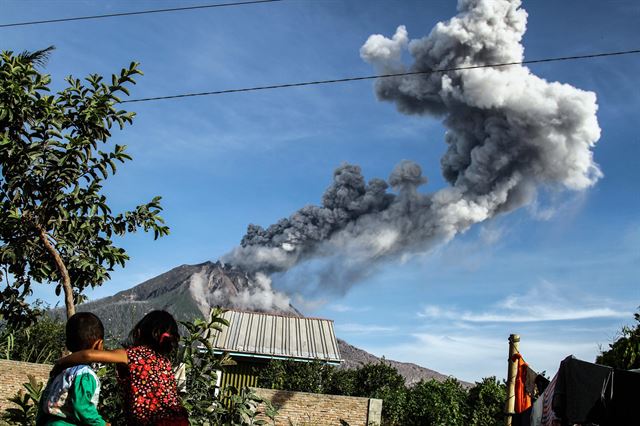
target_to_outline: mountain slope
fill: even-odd
[[[404,377],[406,385],[412,385],[422,380],[427,380],[434,379],[438,381],[443,381],[449,377],[436,371],[415,364],[396,361],[384,358],[380,358],[374,355],[352,345],[343,340],[338,339],[338,344],[343,362],[340,368],[353,369],[369,363],[377,363],[382,361],[397,369],[400,374]],[[461,382],[463,386],[471,386],[471,384],[466,382]]]
[[[239,308],[263,312],[280,313],[297,316],[302,316],[295,308],[289,305],[246,306],[244,295],[264,291],[242,271],[216,262],[206,262],[198,265],[182,265],[131,288],[109,297],[86,303],[79,307],[79,310],[92,311],[102,318],[110,337],[118,340],[125,336],[134,324],[147,312],[153,309],[163,309],[169,311],[179,320],[190,320],[200,316],[206,316],[212,307]]]
[[[233,309],[243,309],[296,316],[303,315],[293,306],[267,298],[268,302],[258,306],[245,306],[249,294],[251,299],[260,299],[260,293],[267,290],[241,270],[215,262],[206,262],[198,265],[182,265],[117,294],[81,305],[77,310],[94,312],[103,320],[109,338],[118,342],[122,340],[137,321],[147,312],[154,309],[164,309],[171,313],[179,320],[190,320],[207,314],[213,305]],[[381,359],[338,338],[339,350],[344,361],[341,368],[356,368],[364,364],[380,362]],[[424,379],[445,380],[447,376],[417,365],[390,360],[384,360],[399,371],[409,385]]]

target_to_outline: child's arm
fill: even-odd
[[[70,354],[57,360],[51,373],[51,376],[55,376],[65,369],[80,364],[103,363],[128,364],[128,357],[125,349],[103,350],[88,349],[75,352]]]
[[[125,364],[128,363],[128,357],[125,349],[119,348],[121,349],[107,350],[100,350],[90,349],[78,351],[59,359],[56,364],[64,368],[67,368],[75,365],[97,363],[114,363],[118,364],[121,363]]]

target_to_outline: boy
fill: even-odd
[[[100,389],[100,382],[92,368],[88,365],[78,365],[66,369],[50,379],[41,397],[36,422],[37,426],[85,425],[98,426],[109,426],[98,413],[97,406]],[[102,322],[96,315],[86,312],[81,312],[70,317],[66,324],[66,346],[69,351],[74,352],[86,349],[103,349],[104,329]]]

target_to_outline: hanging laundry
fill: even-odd
[[[530,418],[530,422],[529,426],[542,426],[543,405],[544,399],[543,393],[533,404],[532,406]]]
[[[530,410],[530,426],[640,426],[640,411],[637,407],[638,393],[640,386],[640,372],[615,369],[608,367],[579,360],[570,355],[561,362],[559,370]]]
[[[542,398],[542,412],[538,423],[536,418],[531,418],[531,424],[538,426],[561,426],[562,424],[560,418],[555,413],[552,407],[553,403],[558,374],[556,374],[540,398]]]
[[[529,408],[521,413],[517,413],[512,416],[512,426],[530,426],[531,424],[531,415],[532,411],[531,408]]]
[[[538,374],[532,369],[527,365],[526,371],[525,382],[525,390],[529,395],[534,396],[536,395],[536,380],[538,376]]]
[[[605,409],[602,397],[602,392],[606,380],[612,372],[612,368],[579,360],[571,355],[562,361],[556,375],[557,379],[553,399],[553,411],[569,425],[590,423],[601,424],[605,422]]]
[[[538,395],[542,395],[545,391],[550,382],[547,378],[540,374],[538,374],[535,380],[535,384],[537,392]]]
[[[527,366],[526,378],[525,383],[525,389],[528,394],[533,398],[538,396],[542,394],[545,390],[549,383],[549,380],[529,367]]]
[[[610,375],[607,379],[602,392],[602,395],[606,409],[606,425],[614,426],[617,425],[640,425],[640,411],[637,407],[638,403],[638,391],[640,388],[640,372],[620,370],[616,369]]]
[[[526,388],[527,373],[529,369],[528,365],[520,354],[518,353],[513,355],[512,361],[517,362],[517,371],[515,381],[515,413],[521,413],[531,407],[531,396],[527,393]]]

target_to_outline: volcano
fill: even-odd
[[[147,312],[154,309],[162,309],[172,313],[179,320],[190,320],[207,315],[211,308],[217,306],[232,309],[241,309],[292,316],[304,316],[295,307],[273,296],[266,297],[264,303],[247,306],[247,295],[256,296],[266,291],[259,280],[238,268],[218,262],[207,262],[194,265],[181,265],[131,288],[111,296],[86,303],[78,307],[78,311],[91,311],[100,317],[105,325],[107,337],[116,343],[121,341],[137,321]],[[385,361],[397,369],[409,385],[424,379],[445,380],[447,376],[432,370],[410,363],[406,363],[385,359]],[[364,364],[380,362],[379,358],[338,338],[339,349],[343,359],[342,368],[356,368]]]

